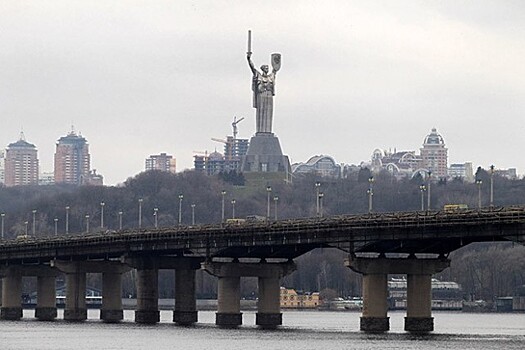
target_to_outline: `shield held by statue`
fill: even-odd
[[[281,54],[277,53],[273,53],[272,55],[271,53],[271,63],[274,71],[278,71],[281,67]]]

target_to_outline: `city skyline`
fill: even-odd
[[[281,52],[283,68],[276,84],[274,131],[292,162],[305,161],[315,154],[329,154],[339,162],[358,164],[368,159],[375,148],[417,149],[430,129],[436,127],[446,139],[450,164],[471,161],[474,166],[516,167],[521,175],[525,166],[514,151],[523,147],[522,112],[525,108],[525,84],[519,80],[525,68],[521,66],[525,36],[524,5],[520,2],[461,4],[451,1],[438,3],[333,1],[323,5],[308,1],[299,3],[261,2],[174,3],[157,1],[146,7],[141,2],[73,3],[61,1],[30,3],[6,1],[0,5],[3,28],[0,58],[0,112],[7,123],[0,131],[0,141],[4,147],[15,140],[21,129],[38,150],[41,171],[52,170],[56,137],[65,133],[71,124],[89,138],[92,167],[104,175],[106,184],[115,185],[142,171],[147,155],[167,152],[176,158],[180,170],[193,168],[193,151],[222,149],[209,138],[231,135],[231,121],[234,116],[247,118],[239,127],[239,138],[249,138],[255,133],[255,116],[251,103],[251,75],[245,59],[248,28],[253,31],[252,58],[256,66],[269,63],[271,52]]]

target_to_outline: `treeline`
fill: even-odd
[[[370,172],[365,168],[353,177],[344,179],[329,179],[308,175],[294,178],[293,183],[271,183],[270,197],[265,184],[259,187],[237,186],[242,175],[225,174],[210,177],[198,172],[190,171],[174,174],[157,171],[149,171],[128,179],[121,185],[109,187],[73,186],[0,187],[0,212],[4,214],[5,238],[13,238],[26,232],[32,235],[34,218],[36,236],[53,235],[57,218],[57,233],[64,236],[67,207],[70,234],[86,233],[88,216],[91,231],[118,230],[121,217],[123,229],[137,228],[139,221],[139,206],[142,213],[142,227],[154,227],[154,209],[157,208],[158,226],[163,227],[178,224],[180,207],[182,224],[190,225],[193,213],[196,224],[220,223],[222,216],[223,197],[226,218],[231,218],[234,204],[237,219],[251,215],[266,216],[269,198],[272,219],[276,209],[278,219],[314,216],[317,211],[317,190],[323,194],[321,204],[323,215],[336,215],[367,212],[369,204],[368,195]],[[495,296],[512,295],[525,281],[525,259],[523,246],[509,244],[478,244],[465,247],[452,254],[452,266],[441,274],[441,278],[458,282],[463,286],[466,297],[490,299]],[[310,252],[296,259],[299,269],[282,281],[286,286],[306,291],[317,291],[344,296],[361,294],[361,278],[343,266],[344,253],[335,249],[321,249]],[[420,210],[421,206],[421,185],[425,182],[420,178],[398,180],[387,172],[373,176],[373,211],[380,212]],[[489,206],[490,186],[490,175],[480,169],[476,175],[482,182],[481,186],[456,179],[432,183],[430,187],[430,209],[440,209],[446,204],[466,204],[470,207],[477,208],[480,191],[482,206]],[[495,175],[493,179],[494,206],[525,204],[525,179],[511,180]],[[198,294],[204,297],[213,297],[216,292],[216,280],[200,272],[197,280]],[[168,298],[173,292],[173,273],[162,273],[160,295]],[[252,297],[256,291],[256,280],[246,278],[241,289],[245,297]],[[124,282],[124,293],[134,295],[133,275],[129,275]],[[95,286],[100,284],[98,277],[92,277],[89,282]],[[423,192],[425,210],[429,192]],[[102,202],[105,227],[101,227]]]

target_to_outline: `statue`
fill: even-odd
[[[272,71],[270,74],[268,65],[261,65],[261,73],[256,69],[251,59],[251,31],[248,31],[248,44],[247,59],[251,70],[253,74],[252,80],[253,102],[253,107],[256,108],[256,133],[272,133],[273,97],[275,94],[275,80],[277,71],[280,69],[281,61],[281,55],[276,53],[271,55]]]

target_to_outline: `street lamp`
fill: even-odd
[[[4,240],[4,227],[5,213],[2,213],[0,214],[1,218],[1,239]]]
[[[86,221],[86,233],[89,233],[89,221],[90,215],[88,214],[85,215]]]
[[[142,226],[142,208],[143,198],[139,198],[138,200],[139,208],[138,218],[138,222],[139,230]]]
[[[430,171],[428,171],[427,192],[427,210],[430,210],[431,208],[431,180],[432,172]]]
[[[58,234],[58,218],[54,218],[54,231],[56,237]]]
[[[481,190],[482,180],[477,178],[476,183],[478,187],[478,209],[481,209]]]
[[[270,219],[270,198],[272,189],[271,186],[267,186],[266,188],[267,194],[267,213],[266,217],[269,222]]]
[[[231,200],[232,208],[232,219],[235,219],[235,206],[236,200],[234,199]]]
[[[278,196],[274,196],[273,201],[274,199],[274,209],[275,219],[277,222],[278,216],[278,209],[277,211],[278,207],[277,205],[279,198]]]
[[[369,184],[369,188],[367,191],[369,201],[368,206],[368,212],[371,213],[373,208],[372,197],[373,199],[373,187],[374,177],[372,176],[370,176],[368,180]]]
[[[153,216],[154,214],[154,227],[157,228],[158,228],[158,208],[155,207],[153,210],[154,211]]]
[[[100,228],[103,229],[104,227],[104,209],[105,203],[103,202],[100,203],[101,209],[101,221]]]
[[[184,196],[181,194],[180,193],[178,197],[179,199],[179,205],[178,222],[179,226],[181,225],[182,221],[182,201]]]
[[[65,233],[68,234],[69,232],[69,213],[70,207],[68,206],[65,207],[66,212],[65,229]]]
[[[491,165],[490,168],[490,208],[493,208],[494,206],[494,200],[493,202],[494,196],[493,186],[494,168],[495,168],[494,165]]]
[[[191,204],[192,216],[192,226],[196,225],[195,224],[195,209],[196,205],[195,204]]]
[[[319,215],[321,217],[323,217],[323,203],[324,193],[320,192],[322,193],[319,193],[320,212]]]
[[[424,193],[426,190],[426,186],[423,184],[422,184],[418,187],[420,188],[421,196],[421,211],[424,211]]]
[[[320,207],[319,196],[321,183],[320,182],[316,182],[314,186],[315,186],[316,194],[316,216],[319,217],[320,213]]]
[[[122,220],[123,212],[121,211],[118,212],[119,218],[119,230],[122,230]]]
[[[221,221],[223,223],[225,219],[225,199],[226,191],[224,190],[221,191],[222,198],[222,202]]]
[[[35,210],[32,210],[32,235],[35,236],[36,228],[36,216],[37,210],[33,209]]]

